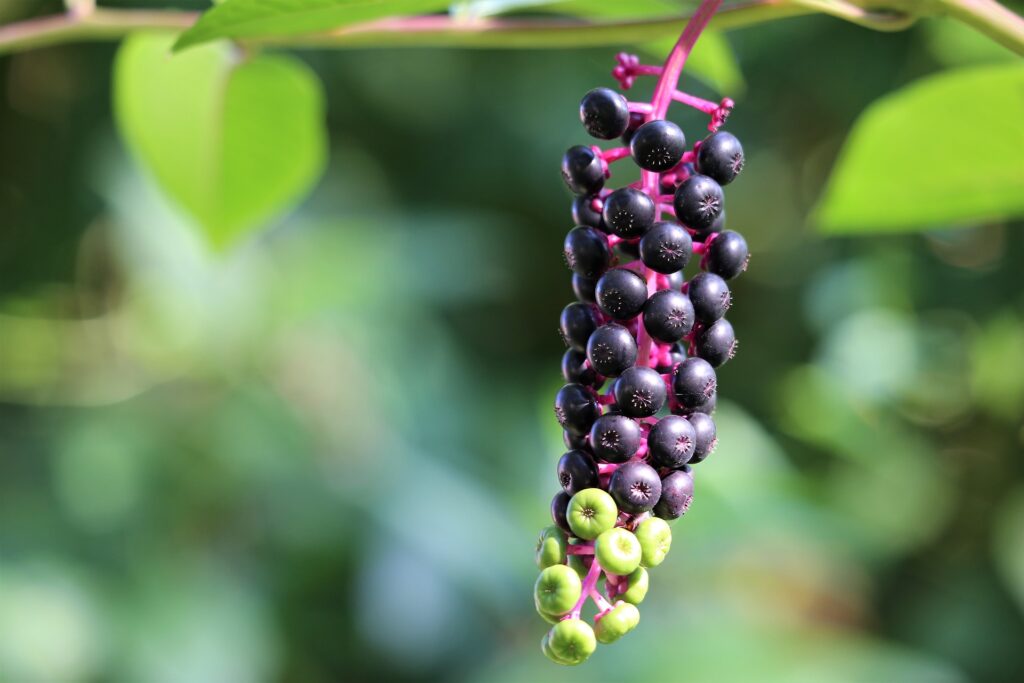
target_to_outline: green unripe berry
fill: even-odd
[[[648,573],[645,568],[639,566],[628,578],[628,589],[619,596],[620,599],[629,603],[636,605],[641,603],[647,594],[649,585],[649,578]]]
[[[622,527],[611,529],[602,533],[595,542],[595,556],[605,570],[616,575],[629,575],[640,566],[642,555],[641,545],[635,535]]]
[[[670,527],[666,521],[657,517],[652,517],[643,521],[637,526],[635,534],[640,544],[642,552],[641,564],[646,567],[654,567],[660,564],[666,557],[671,547],[672,535]]]
[[[545,621],[550,624],[555,624],[562,618],[558,615],[547,614],[542,608],[539,601],[535,595],[534,599],[535,609],[539,616]]]
[[[551,653],[556,657],[570,664],[579,664],[586,660],[596,649],[596,638],[592,627],[587,623],[579,619],[567,619],[561,621],[550,630],[548,642]]]
[[[612,497],[604,490],[597,488],[589,488],[578,492],[570,500],[567,511],[567,517],[569,525],[575,535],[586,540],[593,540],[605,531],[614,527],[618,516],[618,509]]]
[[[595,636],[598,641],[606,644],[614,642],[633,629],[639,622],[639,610],[631,603],[620,601],[608,612],[600,616],[595,625]]]
[[[536,581],[534,594],[538,610],[550,615],[563,615],[571,611],[582,594],[582,581],[576,572],[565,565],[554,565],[544,569]]]
[[[564,564],[566,560],[566,538],[564,532],[556,526],[551,525],[542,530],[537,542],[535,559],[540,570],[556,564]]]
[[[551,632],[549,631],[543,636],[541,643],[541,648],[544,655],[552,661],[558,664],[565,665],[571,665],[572,663],[558,656],[551,650],[550,643]],[[557,623],[557,619],[556,621],[552,623]]]

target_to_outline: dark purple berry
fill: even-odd
[[[596,304],[595,286],[596,288],[597,278],[589,278],[582,276],[575,272],[572,276],[572,288],[575,295],[581,303]]]
[[[635,163],[643,169],[655,172],[664,172],[674,167],[680,162],[686,147],[685,136],[677,124],[664,120],[654,120],[641,125],[633,135],[630,142],[630,150]]]
[[[593,369],[599,374],[608,377],[616,377],[635,363],[638,351],[635,339],[625,327],[614,323],[609,323],[598,328],[591,336],[587,345],[587,356]]]
[[[692,304],[696,319],[704,323],[711,323],[723,316],[731,305],[731,293],[727,283],[719,276],[712,273],[699,273],[690,280],[687,289],[687,293]]]
[[[679,404],[684,408],[691,410],[713,396],[717,387],[717,380],[714,369],[708,362],[700,358],[688,358],[677,367],[673,380],[673,391]]]
[[[647,284],[641,276],[631,270],[620,268],[616,268],[608,271],[598,280],[595,291],[597,304],[604,313],[616,320],[628,320],[638,315],[642,310],[647,299]]]
[[[653,225],[640,241],[639,246],[640,257],[645,265],[658,273],[667,274],[675,273],[683,269],[689,261],[692,255],[692,240],[690,234],[679,224],[667,221],[661,221]]]
[[[592,148],[580,145],[569,148],[563,156],[561,168],[562,178],[570,190],[576,195],[590,195],[595,193],[603,187],[605,180],[605,171],[601,159]]]
[[[737,343],[733,327],[726,319],[722,318],[709,326],[702,326],[694,339],[697,356],[707,361],[713,366],[717,368],[733,357],[736,351]]]
[[[703,413],[707,415],[712,415],[717,407],[717,390],[709,398],[693,407],[693,408],[687,412],[691,415],[695,413]]]
[[[660,498],[654,509],[654,514],[659,517],[668,520],[676,519],[682,516],[689,508],[693,498],[693,478],[691,472],[687,468],[669,473],[662,481],[662,490]]]
[[[599,139],[608,140],[622,135],[628,127],[630,116],[626,99],[620,94],[608,88],[595,88],[587,93],[583,98],[580,104],[580,119],[589,135]]]
[[[643,324],[650,336],[659,341],[669,343],[677,342],[692,330],[694,322],[694,309],[687,295],[672,289],[658,291],[647,300],[643,310]]]
[[[674,206],[677,218],[684,224],[692,229],[700,231],[711,226],[722,211],[724,206],[724,196],[720,185],[711,178],[703,175],[692,175],[677,187],[674,197]]]
[[[563,253],[566,263],[572,271],[584,277],[595,278],[599,276],[607,269],[612,257],[606,237],[594,228],[585,226],[577,226],[568,232],[564,241]]]
[[[667,389],[663,380],[657,371],[648,367],[632,367],[622,373],[615,384],[613,391],[618,409],[625,415],[629,417],[647,417],[656,414],[665,403],[667,396]]]
[[[580,384],[586,386],[595,386],[598,382],[598,377],[595,371],[586,364],[586,357],[585,353],[574,349],[569,349],[563,355],[561,368],[563,376],[566,382],[572,384]]]
[[[700,145],[697,153],[696,166],[699,173],[709,176],[721,185],[725,185],[733,181],[743,169],[744,163],[744,155],[742,147],[738,139],[730,133],[723,131],[718,131],[706,137]]]
[[[589,446],[585,435],[575,435],[567,431],[563,430],[563,441],[567,449],[572,450],[588,450]]]
[[[648,447],[652,464],[658,467],[677,468],[687,463],[693,455],[696,444],[696,436],[694,428],[686,418],[674,415],[668,415],[657,422],[648,434]]]
[[[567,520],[567,509],[571,496],[563,490],[557,493],[552,500],[550,508],[553,522],[564,531],[571,534],[572,532]]]
[[[598,459],[614,463],[620,463],[628,461],[638,450],[641,438],[641,431],[639,426],[634,420],[619,414],[605,414],[596,420],[590,431],[590,438],[591,450]]]
[[[559,482],[566,494],[573,495],[583,489],[599,486],[598,468],[592,457],[587,453],[580,450],[570,450],[561,456],[556,469]]]
[[[579,384],[566,384],[557,393],[554,404],[554,410],[559,423],[564,429],[577,435],[582,435],[587,433],[595,420],[600,416],[600,409],[596,399],[591,391]]]
[[[622,142],[626,146],[630,145],[632,138],[635,133],[645,122],[646,116],[639,112],[631,112],[628,125],[621,137]]]
[[[569,348],[580,351],[585,351],[588,339],[598,326],[598,322],[595,310],[588,304],[574,302],[567,305],[561,313],[559,330],[563,340]]]
[[[604,230],[604,226],[600,211],[593,209],[594,196],[578,196],[573,199],[572,208],[572,217],[574,224],[578,225],[587,226],[600,230]]]
[[[655,205],[652,199],[645,193],[634,188],[626,187],[614,191],[605,198],[602,214],[605,223],[610,231],[620,237],[628,239],[640,237],[653,225],[655,216]]]
[[[683,272],[677,272],[668,275],[669,284],[669,288],[678,291],[682,291],[683,287],[685,284],[685,278]]]
[[[645,463],[637,461],[630,461],[618,467],[612,475],[609,483],[608,490],[621,510],[634,514],[646,512],[652,509],[661,497],[662,489],[661,480],[656,470]]]
[[[695,412],[688,419],[693,427],[696,437],[696,443],[693,456],[690,461],[690,464],[695,464],[703,461],[714,449],[717,444],[716,429],[715,423],[710,416],[702,412]]]
[[[717,235],[710,245],[701,265],[709,272],[713,273],[727,280],[734,278],[746,269],[749,261],[749,253],[746,241],[739,233],[732,231],[724,231]]]

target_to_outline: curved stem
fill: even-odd
[[[947,9],[949,15],[956,18],[1004,46],[1020,54],[1024,53],[1024,19],[994,0],[942,0],[941,5]]]

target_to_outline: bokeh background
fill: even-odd
[[[547,520],[561,438],[549,405],[560,382],[557,315],[572,296],[560,251],[571,202],[557,174],[562,150],[585,139],[575,115],[586,89],[611,84],[614,49],[534,51],[372,50],[298,52],[325,82],[330,162],[311,198],[227,252],[214,253],[126,150],[115,129],[111,103],[112,44],[70,45],[0,57],[0,681],[20,683],[125,681],[211,683],[366,681],[535,682],[589,680],[1008,683],[1024,680],[1024,246],[1020,224],[949,225],[913,235],[823,236],[807,218],[849,128],[862,110],[885,93],[949,64],[1008,59],[937,19],[900,34],[883,34],[813,16],[729,32],[743,83],[729,127],[747,146],[748,168],[727,193],[730,226],[745,234],[755,255],[733,290],[741,353],[720,372],[719,449],[697,469],[696,503],[674,527],[673,553],[655,572],[639,630],[578,669],[560,669],[539,655],[544,625],[532,610],[533,538]],[[53,2],[0,8],[0,20],[56,8]],[[977,139],[945,142],[968,165]],[[678,116],[691,138],[701,135],[698,116]],[[910,159],[879,159],[925,175]],[[705,83],[688,81],[698,94],[717,96]]]

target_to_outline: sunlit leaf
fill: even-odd
[[[447,8],[449,2],[436,0],[226,0],[202,15],[195,25],[183,33],[175,45],[175,50],[222,38],[246,38],[290,35],[328,31],[350,24],[390,16],[428,13]]]
[[[835,233],[864,233],[921,229],[937,226],[1002,219],[1024,215],[1024,114],[1024,69],[1018,63],[947,71],[920,81],[874,103],[859,119],[844,146],[814,217],[823,230]]]
[[[297,59],[281,56],[261,56],[242,63],[228,45],[209,46],[180,55],[170,55],[171,36],[144,33],[128,39],[119,51],[115,74],[115,106],[119,127],[126,142],[168,195],[200,224],[210,244],[222,248],[300,199],[320,175],[327,155],[323,95],[317,77]]]

